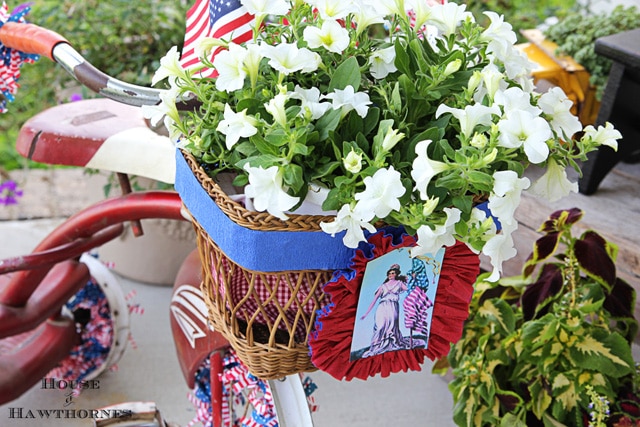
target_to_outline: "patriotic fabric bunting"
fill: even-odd
[[[27,54],[8,47],[0,43],[0,113],[7,113],[7,103],[13,101],[19,87],[18,81],[20,77],[20,68],[25,63],[32,63],[39,59],[38,55]],[[24,18],[26,14],[30,11],[30,7],[26,5],[17,6],[10,14],[7,5],[4,1],[0,10],[0,28],[7,22],[18,22],[22,23],[26,22]]]
[[[435,298],[427,347],[394,350],[351,361],[350,356],[359,295],[367,263],[398,249],[416,245],[415,238],[404,233],[402,229],[388,227],[372,235],[355,250],[348,269],[337,271],[323,289],[330,297],[331,302],[316,316],[316,327],[309,340],[312,362],[318,368],[341,380],[363,379],[380,374],[383,378],[400,371],[419,370],[425,356],[433,360],[448,354],[450,344],[459,340],[462,333],[473,291],[473,285],[479,273],[479,257],[462,242],[446,248]],[[421,330],[425,328],[424,319],[413,310],[411,314],[408,327]],[[411,297],[416,305],[420,305],[431,309],[431,302],[422,295],[417,293]],[[411,292],[421,289],[416,286]]]
[[[273,396],[267,381],[262,380],[249,373],[246,367],[241,363],[233,349],[229,348],[223,359],[223,371],[219,376],[223,391],[222,412],[222,422],[224,426],[243,427],[277,427],[279,424],[276,416]],[[187,427],[194,427],[199,424],[205,427],[212,427],[213,423],[211,400],[211,372],[210,361],[207,356],[196,373],[195,378],[195,387],[189,398],[196,408],[196,415]],[[309,377],[304,378],[301,376],[310,411],[315,413],[317,406],[312,394],[318,388]]]
[[[80,385],[83,380],[90,378],[93,372],[101,368],[106,362],[113,343],[114,333],[114,322],[109,305],[108,299],[96,281],[92,280],[65,305],[71,311],[79,324],[83,324],[80,343],[74,347],[68,357],[59,363],[46,377],[75,381]],[[79,392],[80,388],[74,390],[75,395]]]

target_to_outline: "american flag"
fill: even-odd
[[[196,0],[195,4],[188,11],[186,17],[186,28],[185,37],[181,59],[181,65],[186,69],[192,68],[200,62],[195,50],[198,40],[204,37],[212,37],[231,40],[237,44],[251,40],[252,36],[251,24],[254,18],[238,0]],[[213,70],[202,72],[202,77],[209,77],[214,74]]]

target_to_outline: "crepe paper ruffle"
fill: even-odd
[[[452,246],[446,247],[431,320],[431,328],[427,348],[392,351],[377,355],[350,361],[350,350],[360,289],[366,266],[368,262],[398,248],[415,246],[416,242],[415,238],[404,233],[402,229],[386,228],[372,235],[356,249],[348,269],[336,271],[331,281],[322,288],[332,301],[324,309],[318,312],[315,328],[309,339],[311,361],[318,368],[341,380],[363,379],[380,374],[383,378],[400,371],[419,370],[425,356],[432,360],[445,356],[449,352],[450,344],[458,341],[462,335],[464,322],[467,318],[475,280],[480,272],[478,255],[473,253],[464,243],[458,242]]]
[[[24,53],[7,47],[0,43],[0,113],[4,113],[8,110],[6,109],[7,101],[12,102],[19,87],[18,81],[20,77],[20,68],[25,63],[32,63],[39,59],[38,55]],[[0,28],[7,22],[17,22],[22,23],[26,22],[24,18],[26,14],[30,11],[30,7],[26,5],[21,5],[17,7],[10,13],[4,1],[0,7]]]

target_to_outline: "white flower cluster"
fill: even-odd
[[[378,159],[387,159],[406,135],[392,126],[380,127],[378,143],[374,143],[375,158],[371,162],[378,169],[364,177],[350,202],[342,204],[333,221],[322,224],[322,230],[333,235],[345,231],[344,244],[353,248],[365,239],[364,231],[376,231],[372,223],[404,211],[401,201],[408,189],[402,178],[413,180],[411,204],[423,206],[419,216],[426,219],[416,230],[418,240],[412,254],[435,253],[441,246],[449,246],[474,234],[474,247],[490,257],[494,268],[492,279],[498,279],[503,261],[516,255],[511,234],[519,227],[514,216],[523,190],[528,189],[553,200],[577,190],[577,185],[568,181],[564,164],[554,158],[552,141],[569,140],[583,128],[577,118],[570,113],[571,102],[559,87],[539,96],[534,93],[529,60],[514,46],[516,37],[509,24],[495,13],[486,12],[492,23],[481,33],[479,41],[486,45],[486,67],[473,72],[466,89],[470,101],[463,106],[439,104],[434,119],[450,118],[450,125],[457,126],[461,143],[483,153],[473,164],[464,164],[466,175],[482,168],[492,170],[488,207],[502,227],[498,233],[492,220],[475,208],[465,214],[459,207],[445,207],[435,216],[439,197],[430,193],[431,185],[439,176],[460,166],[450,159],[429,159],[431,138],[416,142],[408,176],[403,176],[398,167]],[[251,114],[248,109],[224,103],[222,117],[214,129],[224,136],[224,144],[229,152],[266,129],[280,128],[284,134],[293,134],[294,122],[312,126],[326,118],[330,112],[339,112],[337,121],[354,112],[364,121],[373,105],[370,90],[349,85],[322,93],[317,87],[286,84],[286,79],[293,75],[311,75],[324,69],[323,54],[342,54],[353,42],[353,34],[343,24],[348,16],[357,36],[374,24],[387,24],[390,15],[410,17],[436,51],[436,40],[451,44],[452,36],[464,22],[474,22],[465,5],[431,3],[425,0],[306,0],[321,18],[315,26],[307,22],[299,40],[283,40],[275,44],[260,39],[258,30],[253,41],[242,45],[213,40],[203,40],[203,52],[221,45],[228,47],[216,55],[211,64],[216,71],[215,90],[229,94],[254,86],[267,62],[278,89],[260,109],[268,114]],[[241,166],[248,176],[246,195],[253,199],[254,208],[285,220],[289,211],[300,203],[300,197],[291,195],[290,186],[285,185],[285,171],[278,165],[266,166],[248,161]],[[174,103],[182,81],[190,80],[190,75],[180,67],[177,49],[172,49],[162,61],[152,83],[168,78],[171,88],[160,105],[147,110],[156,122],[163,117],[169,128],[181,119]],[[396,47],[389,45],[369,51],[365,70],[371,78],[380,82],[399,70]],[[285,16],[303,0],[242,0],[243,5],[254,15],[257,30],[268,15]],[[533,185],[514,170],[490,169],[515,151],[523,151],[528,163],[545,166],[547,172]],[[619,133],[608,125],[600,128],[586,127],[583,139],[593,146],[609,145],[615,148]],[[353,149],[342,157],[342,167],[350,174],[362,173],[363,153]],[[454,59],[439,72],[439,78],[445,79],[464,67],[470,68],[475,64],[463,64],[461,59]],[[295,118],[291,114],[293,104],[297,107]],[[277,160],[285,165],[290,158]]]

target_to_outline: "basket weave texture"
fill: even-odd
[[[262,379],[274,379],[300,372],[310,372],[318,369],[311,363],[309,355],[308,337],[314,326],[316,313],[329,302],[329,297],[322,292],[322,285],[330,280],[333,270],[305,270],[266,272],[249,270],[230,259],[216,244],[200,224],[193,218],[199,253],[203,268],[202,290],[209,310],[209,315],[213,328],[226,338],[251,373]],[[213,179],[208,176],[191,155],[185,153],[185,158],[200,183],[220,209],[235,223],[249,229],[259,231],[318,231],[320,222],[330,220],[329,216],[301,215],[290,215],[290,220],[283,221],[268,214],[249,211],[228,196]],[[272,248],[246,248],[255,251],[287,251],[274,240]]]

